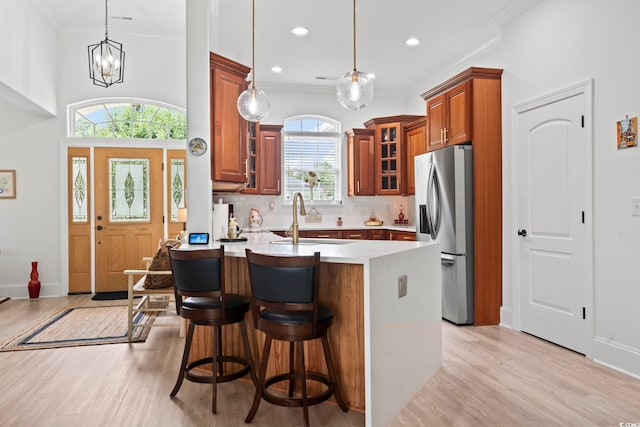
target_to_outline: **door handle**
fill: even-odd
[[[104,229],[104,227],[100,225],[99,225],[95,228],[99,231],[100,231]]]
[[[527,231],[524,229],[519,229],[517,232],[518,235],[524,237],[528,236],[527,235]]]

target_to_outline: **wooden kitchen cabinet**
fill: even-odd
[[[474,324],[479,325],[494,325],[500,323],[500,308],[502,304],[502,183],[501,76],[503,70],[498,69],[471,67],[421,95],[426,102],[428,120],[428,151],[450,145],[469,141],[473,147],[474,189]],[[448,130],[443,133],[444,145],[440,139],[440,128]]]
[[[210,64],[211,142],[211,172],[213,181],[242,184],[247,182],[246,169],[247,152],[246,148],[247,140],[247,123],[237,111],[237,100],[239,96],[248,86],[246,78],[251,68],[210,52]]]
[[[423,118],[408,124],[405,129],[406,153],[406,194],[411,195],[415,194],[415,171],[414,156],[426,153],[426,148],[427,118]]]
[[[389,240],[388,230],[384,229],[372,229],[370,230],[369,231],[369,236],[370,240]]]
[[[259,169],[258,165],[259,159],[259,141],[258,141],[260,129],[259,123],[255,122],[248,122],[247,145],[246,172],[247,184],[242,190],[242,193],[247,194],[259,194],[258,180],[259,182],[258,173]]]
[[[369,230],[365,230],[359,229],[357,230],[342,230],[341,233],[341,238],[344,239],[367,240],[369,239]]]
[[[375,129],[375,135],[374,139],[375,145],[375,194],[380,195],[398,195],[405,194],[407,189],[406,168],[406,160],[405,155],[406,145],[404,135],[404,128],[407,124],[424,117],[420,116],[406,115],[398,115],[371,119],[365,123],[365,127]]]
[[[427,101],[428,131],[428,139],[427,150],[430,151],[451,145],[468,142],[472,140],[471,116],[471,96],[472,86],[471,81],[465,81],[448,90],[432,98]]]
[[[258,181],[259,189],[259,193],[263,195],[279,195],[281,192],[281,135],[282,125],[260,125],[259,134],[259,146],[258,150],[259,166]]]
[[[375,155],[374,151],[375,147],[374,139],[375,129],[351,129],[346,131],[348,147],[348,196],[371,196],[375,195]]]
[[[249,122],[249,130],[247,140],[247,184],[242,192],[246,194],[279,195],[281,190],[281,133],[282,125],[269,125]]]
[[[342,238],[340,230],[306,230],[300,232],[300,237],[313,238],[323,238],[338,239]]]
[[[416,241],[416,233],[414,232],[403,231],[389,230],[388,233],[389,237],[388,240],[407,241]]]

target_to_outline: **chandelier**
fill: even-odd
[[[95,44],[88,46],[89,71],[90,77],[94,85],[100,86],[105,88],[117,83],[122,83],[124,76],[124,65],[125,53],[122,48],[122,44],[109,39],[107,22],[108,16],[107,0],[105,0],[105,39]]]

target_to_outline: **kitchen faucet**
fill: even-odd
[[[293,222],[289,230],[286,234],[292,237],[292,244],[298,244],[299,238],[299,229],[297,217],[297,200],[299,197],[300,203],[300,215],[305,216],[306,214],[303,197],[300,192],[296,192],[293,196]]]

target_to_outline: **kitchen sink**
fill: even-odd
[[[340,245],[353,243],[353,241],[347,240],[336,239],[318,238],[300,238],[298,244],[299,245],[316,245],[320,244],[331,245]],[[286,239],[270,241],[269,243],[272,244],[291,245],[292,241],[291,237]]]

